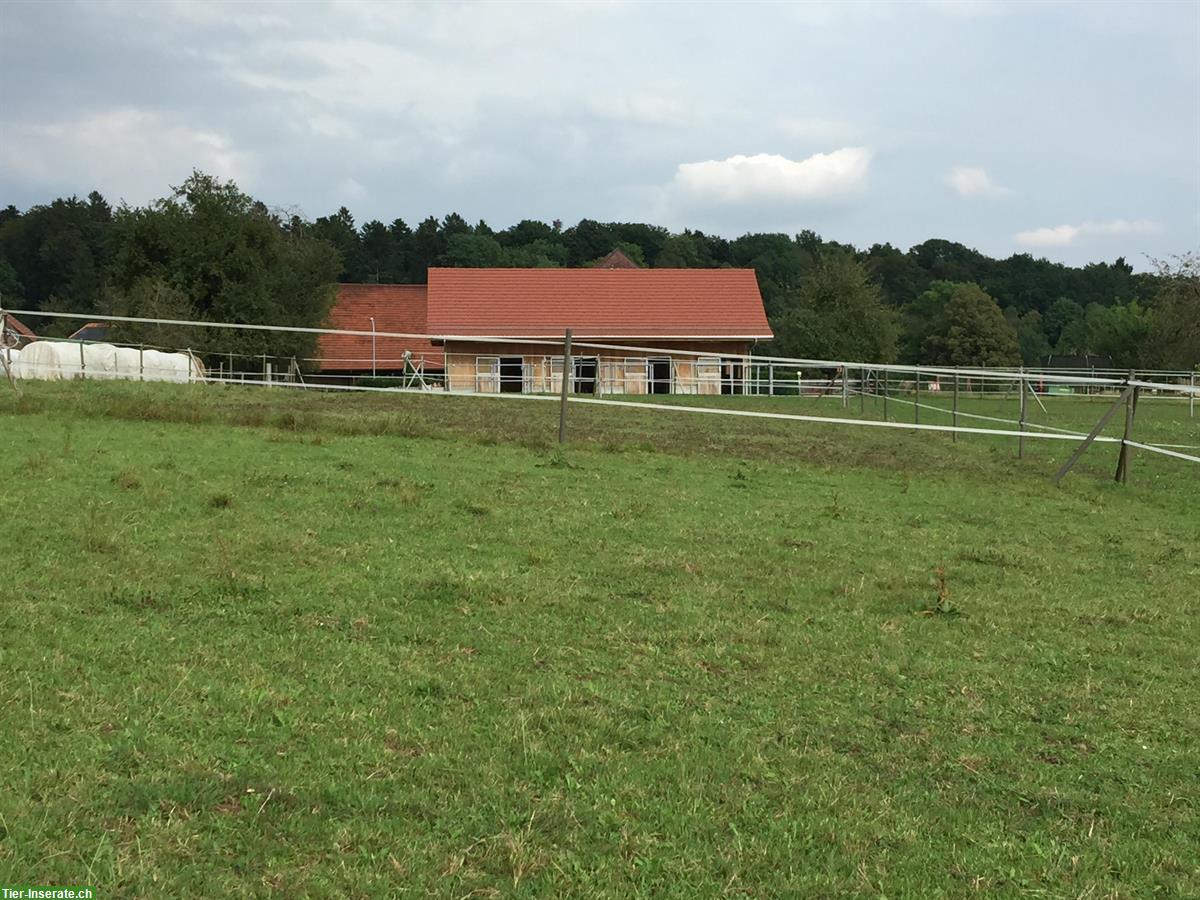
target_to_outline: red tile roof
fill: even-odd
[[[558,337],[569,326],[577,338],[772,338],[753,269],[742,269],[513,268],[505,269],[429,268],[427,328],[429,334],[469,336]]]
[[[371,317],[376,331],[415,334],[425,333],[427,289],[425,285],[385,285],[339,284],[337,300],[328,318],[329,328],[370,332],[372,328]],[[372,338],[369,333],[364,335],[321,335],[317,344],[322,371],[369,371],[372,367]],[[377,337],[375,341],[375,364],[377,369],[390,371],[403,369],[404,351],[411,351],[413,364],[423,360],[427,369],[442,369],[444,365],[444,351],[426,339]]]

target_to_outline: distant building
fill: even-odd
[[[741,358],[759,341],[772,338],[753,269],[640,269],[617,250],[596,267],[579,269],[531,268],[430,268],[427,286],[341,285],[330,319],[331,327],[360,332],[354,335],[322,335],[319,342],[320,371],[324,374],[383,374],[404,372],[406,363],[436,375],[449,390],[476,392],[552,392],[561,389],[563,359],[560,341],[569,327],[576,342],[655,348],[651,350],[577,348],[572,355],[571,390],[590,394],[741,393],[745,381]],[[372,331],[408,334],[403,338],[372,337]]]
[[[36,340],[36,335],[21,320],[6,312],[4,318],[4,333],[0,337],[0,347],[19,349]]]
[[[616,248],[594,265],[594,268],[615,268],[636,269],[640,267],[621,250]]]
[[[68,340],[87,342],[107,342],[112,327],[110,322],[91,322],[86,324],[68,336]]]

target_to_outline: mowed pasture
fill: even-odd
[[[0,884],[94,884],[102,896],[601,897],[987,896],[1126,897],[1200,895],[1200,679],[1200,466],[1138,452],[1127,486],[1112,483],[1117,447],[1097,444],[1058,488],[1049,479],[1074,443],[1030,440],[1018,461],[1015,438],[960,436],[580,405],[570,407],[569,446],[557,448],[557,405],[544,401],[96,383],[32,384],[0,394],[0,493],[5,511],[0,656]],[[1138,408],[1137,439],[1200,445],[1200,424],[1181,403],[1150,401]],[[1051,399],[1030,418],[1085,432],[1111,400]],[[840,416],[841,398],[703,398],[705,403]],[[966,410],[1011,416],[1016,402],[963,400]]]

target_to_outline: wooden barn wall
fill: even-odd
[[[749,341],[692,342],[654,340],[656,350],[597,350],[584,347],[573,350],[573,358],[598,357],[602,393],[647,394],[649,387],[645,365],[628,365],[626,361],[670,356],[673,366],[673,393],[719,394],[721,390],[720,366],[690,355],[672,355],[671,350],[689,351],[714,358],[748,353],[751,345]],[[477,374],[477,358],[521,356],[528,381],[534,391],[557,392],[561,390],[560,373],[548,358],[562,355],[562,348],[547,345],[447,341],[446,348],[448,388],[453,391],[497,392],[499,388],[498,380]],[[624,344],[622,339],[593,339],[593,343]]]

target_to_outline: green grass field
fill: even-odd
[[[1097,445],[1058,488],[1048,480],[1074,444],[1033,440],[1019,462],[1014,439],[947,435],[584,406],[571,408],[570,446],[557,449],[555,403],[417,396],[304,394],[278,390],[79,383],[30,385],[0,394],[0,492],[5,512],[0,662],[0,884],[94,884],[100,897],[327,896],[497,897],[1200,896],[1200,465],[1138,453],[1128,486],[1111,482],[1117,448]],[[1200,425],[1180,403],[1146,402],[1138,412],[1137,438],[1200,445]],[[1109,402],[1052,399],[1039,421],[1086,430]],[[742,407],[840,415],[840,400],[724,398]],[[1010,415],[1016,402],[970,400],[964,409]]]

